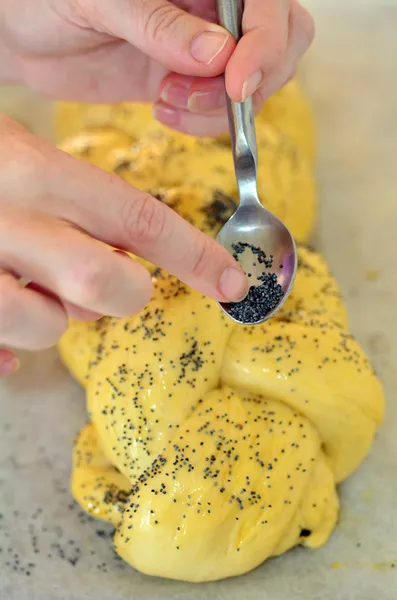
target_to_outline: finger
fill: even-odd
[[[94,2],[79,3],[84,25],[127,41],[170,70],[190,75],[211,76],[221,74],[235,46],[233,38],[226,30],[215,24],[189,14],[166,0],[149,0],[141,1],[121,0],[116,4],[108,0],[98,0]]]
[[[153,105],[153,114],[155,118],[165,125],[175,130],[194,136],[199,137],[216,136],[226,132],[228,128],[227,114],[223,111],[216,111],[212,114],[195,114],[188,111],[171,106],[159,101]]]
[[[213,119],[192,119],[187,115],[180,115],[178,111],[169,109],[169,107],[187,110],[191,112],[200,114],[211,113],[225,107],[225,93],[223,77],[206,78],[190,77],[171,72],[163,79],[160,89],[160,100],[164,103],[155,108],[155,112],[161,122],[182,131],[193,132],[199,131],[198,135],[206,135],[206,131],[212,131]],[[263,98],[262,102],[283,85],[294,73],[298,61],[307,49],[314,35],[313,21],[309,14],[297,2],[293,2],[288,18],[289,22],[287,43],[283,53],[283,57],[269,73],[258,89]],[[217,133],[224,130],[226,122],[224,118],[216,127]],[[283,21],[286,12],[279,11]],[[243,66],[245,68],[251,64],[248,60]],[[262,3],[259,8],[263,9]]]
[[[111,252],[109,248],[96,242],[75,229],[56,220],[32,213],[14,211],[5,215],[2,220],[0,242],[0,254],[2,261],[8,268],[29,279],[68,303],[72,311],[71,305],[99,314],[103,314],[119,317],[125,317],[140,311],[151,298],[151,279],[147,270],[128,257]]]
[[[61,302],[69,318],[80,321],[85,322],[89,322],[98,320],[104,316],[95,312],[84,309],[64,300]],[[59,298],[41,286],[33,282],[29,282],[26,286],[27,288],[35,291],[45,295],[51,298],[55,298],[56,301],[60,302]]]
[[[18,370],[20,365],[19,361],[13,353],[6,349],[0,348],[0,377],[7,376],[12,374]]]
[[[180,75],[176,73],[171,73],[163,79],[160,89],[160,100],[165,104],[177,108],[181,108],[194,113],[211,113],[223,108],[226,115],[226,102],[224,78],[222,76],[211,78],[197,78]]]
[[[66,314],[61,304],[32,290],[22,287],[14,276],[0,269],[0,344],[15,348],[30,350],[39,350],[48,348],[54,345],[65,331],[68,323]]]
[[[154,103],[153,111],[155,118],[167,126],[193,136],[198,136],[213,137],[226,133],[229,129],[226,107],[210,113],[209,112],[197,113],[182,109],[166,104],[161,101]],[[254,112],[258,113],[263,103],[259,95],[255,93],[254,100]]]
[[[259,0],[251,0],[246,2],[243,21],[244,36],[240,41],[226,68],[226,85],[228,92],[232,99],[238,102],[252,95],[259,87],[265,83],[267,78],[283,64],[286,51],[289,44],[290,28],[295,21],[294,52],[297,61],[310,44],[314,34],[313,22],[309,14],[295,0],[291,4],[286,0],[270,0],[266,2]]]
[[[235,101],[240,102],[246,97],[251,96],[263,80],[280,62],[285,52],[288,36],[288,25],[290,0],[247,0],[245,4],[243,16],[243,37],[239,42],[226,70],[226,87],[231,98]]]
[[[149,195],[134,188],[120,178],[58,151],[52,151],[46,170],[46,193],[42,199],[44,210],[78,226],[92,236],[110,245],[140,256],[172,273],[189,285],[218,300],[225,301],[237,300],[244,297],[248,288],[247,278],[239,265],[225,249],[181,218],[178,214],[161,202]],[[71,296],[71,290],[76,291],[65,282],[59,295],[76,304],[106,315],[103,304],[81,297],[81,284],[79,300]],[[109,262],[104,261],[101,271],[96,262],[90,264],[94,271],[91,277],[88,272],[88,281],[101,281],[110,277]],[[90,263],[84,265],[79,257],[78,277],[81,281],[82,274],[86,273]],[[125,302],[125,291],[120,290],[120,301]],[[111,298],[118,297],[115,290]],[[130,301],[134,300],[132,291]]]
[[[296,72],[299,60],[306,51],[310,44],[314,34],[314,30],[312,26],[313,22],[309,14],[297,3],[293,3],[290,14],[289,27],[289,34],[287,48],[283,60],[279,66],[270,73],[268,77],[264,79],[263,83],[255,93],[254,98],[259,96],[261,105],[292,78]]]

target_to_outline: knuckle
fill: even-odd
[[[166,207],[149,194],[144,196],[140,200],[133,202],[126,202],[123,208],[122,215],[122,221],[127,237],[131,242],[135,246],[139,244],[149,244],[157,241],[161,236],[165,228],[167,211]]]
[[[164,33],[170,34],[178,27],[179,23],[183,18],[183,15],[174,5],[166,3],[168,4],[162,4],[154,8],[148,13],[144,26],[144,33],[152,40],[159,41]]]

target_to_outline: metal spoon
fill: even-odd
[[[234,303],[219,303],[223,310],[235,321],[244,324],[259,324],[271,318],[278,312],[290,293],[295,278],[297,267],[297,254],[294,240],[288,228],[274,215],[263,207],[258,197],[256,177],[258,161],[254,118],[252,100],[248,99],[242,103],[232,102],[226,93],[231,140],[235,170],[240,200],[239,207],[218,233],[217,241],[231,253],[236,253],[232,245],[241,242],[258,247],[269,257],[273,257],[272,268],[265,268],[248,249],[239,256],[239,262],[247,274],[252,274],[249,278],[251,285],[259,285],[258,277],[265,272],[275,273],[283,294],[281,298],[271,311],[250,322],[245,321],[231,312]],[[232,34],[237,41],[241,38],[242,16],[244,8],[244,0],[217,0],[217,11],[219,23]]]

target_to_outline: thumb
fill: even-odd
[[[86,24],[97,31],[125,40],[170,70],[183,74],[195,76],[215,76],[224,72],[226,64],[235,47],[235,42],[231,35],[223,28],[186,12],[167,0],[121,0],[117,3],[112,0],[90,0],[83,7]]]

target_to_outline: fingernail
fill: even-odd
[[[153,109],[153,116],[162,123],[167,126],[172,127],[176,127],[180,125],[180,115],[178,110],[172,107],[159,102],[154,104]]]
[[[6,358],[0,362],[0,376],[5,376],[10,375],[16,372],[20,367],[20,361],[15,356],[11,356]]]
[[[248,281],[244,272],[239,269],[232,267],[227,267],[222,274],[220,280],[219,285],[221,293],[229,300],[227,301],[235,302],[243,300],[247,294],[248,290]]]
[[[198,91],[191,94],[188,99],[188,104],[187,106],[190,111],[197,113],[210,112],[224,107],[226,103],[225,94],[212,91]]]
[[[242,90],[242,97],[243,101],[252,96],[255,91],[260,87],[263,78],[263,74],[261,70],[257,70],[257,71],[247,78],[244,82]]]
[[[161,100],[170,105],[181,108],[187,108],[189,100],[189,90],[190,86],[185,86],[178,84],[167,82],[163,88],[160,95]]]
[[[216,57],[220,54],[226,45],[229,39],[229,35],[221,31],[217,32],[213,31],[207,31],[201,33],[193,39],[190,50],[192,57],[200,63],[208,65],[212,63]]]

